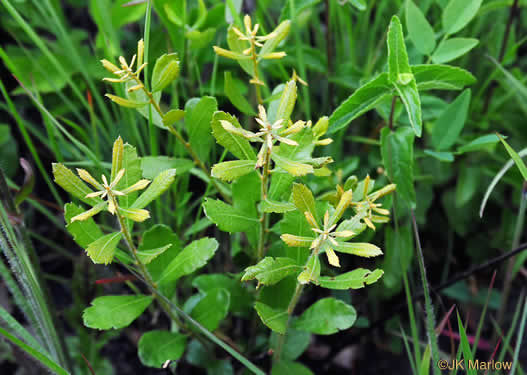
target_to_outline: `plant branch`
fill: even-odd
[[[261,200],[263,201],[267,199],[268,189],[269,174],[270,160],[270,150],[267,150],[265,154],[265,159],[262,173],[260,174],[261,184]],[[265,253],[265,238],[267,230],[267,217],[266,212],[262,210],[260,218],[260,233],[258,245],[257,256],[257,261],[260,261],[263,257]]]

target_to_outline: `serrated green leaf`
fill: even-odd
[[[86,251],[91,260],[96,264],[107,264],[112,262],[115,252],[116,248],[122,237],[122,232],[114,232],[116,233],[107,234],[91,243],[89,245],[86,249]]]
[[[192,310],[190,315],[204,327],[210,331],[215,331],[218,327],[220,322],[227,316],[230,304],[230,294],[225,288],[216,288],[207,292],[201,300],[196,305]]]
[[[265,304],[260,302],[255,302],[255,308],[260,318],[265,325],[272,330],[278,333],[283,334],[285,333],[288,318],[288,314],[286,310],[278,309],[273,308]]]
[[[163,253],[173,245],[169,244],[162,247],[151,249],[143,250],[139,250],[137,251],[137,255],[142,264],[148,264]]]
[[[162,273],[158,281],[166,284],[177,281],[181,277],[187,275],[204,266],[207,262],[214,254],[218,248],[219,244],[214,238],[203,238],[202,239],[194,241],[185,247],[170,263]]]
[[[443,162],[452,162],[454,161],[454,157],[452,153],[450,152],[432,151],[434,150],[424,149],[424,154],[428,155],[434,158]]]
[[[279,167],[283,169],[289,173],[294,176],[303,176],[314,172],[314,169],[312,165],[307,164],[292,160],[281,155],[277,152],[271,153],[271,158],[275,163]]]
[[[105,296],[96,298],[91,302],[91,306],[85,309],[83,313],[83,322],[86,327],[103,330],[112,329],[118,329],[126,327],[132,323],[150,305],[153,300],[153,296],[139,295],[122,295],[118,296]]]
[[[210,199],[206,199],[203,205],[204,210],[207,217],[218,226],[219,229],[228,232],[242,232],[259,223],[258,219],[251,216],[241,210],[234,207],[219,200]]]
[[[373,271],[367,269],[359,268],[352,271],[333,277],[320,277],[319,281],[319,285],[324,288],[340,290],[355,289],[363,288],[365,285],[369,285],[377,281],[384,273],[380,268]]]
[[[236,108],[242,112],[248,115],[254,116],[256,114],[253,108],[246,98],[241,94],[239,89],[236,87],[230,71],[225,71],[224,76],[224,88],[225,94]]]
[[[230,182],[255,170],[255,160],[236,160],[234,161],[229,161],[216,164],[212,167],[211,175],[222,180]]]
[[[382,73],[369,82],[355,90],[353,94],[344,101],[340,105],[331,115],[329,119],[329,135],[345,127],[352,121],[366,112],[376,107],[385,99],[392,95],[393,89],[393,85],[389,82],[387,73]]]
[[[72,235],[76,243],[83,248],[87,248],[89,244],[102,237],[103,233],[91,217],[87,220],[71,222],[71,218],[85,211],[80,207],[72,203],[66,204],[64,209],[65,211],[64,215],[66,223],[67,223],[66,228]]]
[[[448,39],[441,43],[432,56],[432,61],[437,64],[445,63],[453,60],[465,54],[474,48],[480,42],[476,39],[472,38],[452,38]]]
[[[476,15],[481,5],[482,0],[451,0],[443,11],[442,18],[443,28],[446,33],[450,35],[459,31],[465,27]]]
[[[213,115],[217,110],[217,100],[213,97],[205,96],[201,98],[193,98],[188,101],[185,106],[185,126],[189,136],[189,140],[192,145],[194,150],[202,161],[208,160],[210,153],[213,140],[211,134],[211,122]]]
[[[149,156],[147,157],[142,157],[140,161],[141,161],[142,176],[147,179],[153,179],[162,172],[171,169],[175,169],[178,176],[180,176],[190,171],[194,166],[194,162],[188,159],[180,158],[175,158],[164,156]]]
[[[258,60],[261,60],[263,56],[274,51],[278,44],[288,36],[290,29],[291,21],[285,20],[278,25],[272,32],[276,36],[270,39],[266,40],[258,55]]]
[[[162,54],[156,61],[152,74],[151,82],[151,86],[152,92],[160,91],[167,86],[179,76],[180,69],[179,64],[180,64],[177,53]]]
[[[294,183],[292,188],[291,199],[296,208],[303,214],[307,211],[311,213],[317,222],[318,221],[315,204],[315,200],[313,195],[310,189],[306,186],[302,184]]]
[[[446,150],[455,144],[465,124],[467,118],[471,97],[471,89],[466,89],[451,103],[446,107],[437,120],[432,131],[431,139],[432,143],[437,150]]]
[[[405,78],[402,83],[400,78],[407,74],[412,74],[408,60],[402,27],[399,19],[397,16],[393,16],[391,20],[387,35],[388,53],[388,79],[393,83],[399,82],[404,85]]]
[[[420,98],[416,83],[415,78],[411,78],[413,79],[407,84],[403,85],[398,82],[394,83],[394,85],[400,98],[404,105],[411,125],[414,132],[417,137],[421,137],[422,131],[422,114]]]
[[[384,254],[379,247],[373,244],[369,243],[361,243],[355,242],[351,243],[347,242],[339,242],[338,246],[334,246],[334,250],[340,252],[365,257],[372,257]]]
[[[300,272],[302,267],[295,263],[294,259],[283,257],[274,258],[270,257],[266,257],[254,266],[247,267],[241,281],[246,281],[254,279],[257,279],[259,284],[266,285],[273,285],[277,283],[287,276]]]
[[[461,153],[476,151],[484,149],[490,145],[497,144],[500,140],[496,134],[489,134],[482,136],[478,137],[466,144],[458,148],[456,152]]]
[[[160,330],[147,331],[142,335],[138,343],[138,355],[143,365],[155,368],[161,368],[165,362],[169,360],[174,361],[179,359],[183,354],[185,349],[187,337],[179,333]]]
[[[212,133],[217,142],[239,159],[244,160],[256,160],[256,155],[252,147],[247,139],[241,136],[226,131],[221,124],[220,120],[227,121],[237,128],[242,128],[235,116],[219,111],[214,113],[211,123]]]
[[[281,202],[268,199],[266,199],[261,202],[260,209],[264,212],[282,213],[291,211],[295,209],[295,207],[292,203],[288,202]]]
[[[430,54],[434,49],[436,45],[434,29],[426,19],[425,16],[419,7],[411,0],[407,0],[405,14],[409,37],[420,52],[426,55]]]
[[[437,89],[440,90],[462,90],[466,85],[471,85],[476,82],[476,78],[469,72],[463,69],[449,65],[431,64],[424,65],[413,65],[411,68],[417,83],[417,87],[420,92],[427,90]]]
[[[416,208],[416,197],[414,188],[413,165],[413,149],[414,135],[411,129],[407,127],[403,127],[397,128],[395,132],[386,127],[381,130],[381,153],[386,171],[392,182],[397,185],[397,194],[412,208]]]
[[[349,328],[355,323],[357,316],[355,309],[351,306],[340,300],[330,297],[319,300],[312,305],[294,322],[293,327],[296,329],[322,335],[329,335]]]
[[[54,181],[66,191],[75,197],[84,202],[93,206],[103,201],[99,198],[86,198],[86,195],[93,192],[82,180],[69,169],[60,163],[53,163],[52,166]]]
[[[148,187],[137,199],[132,205],[131,208],[143,208],[166,191],[174,181],[176,173],[176,169],[170,169],[160,173],[152,182]]]
[[[309,259],[303,271],[298,275],[297,279],[300,284],[317,283],[320,276],[321,264],[318,255],[312,255]]]

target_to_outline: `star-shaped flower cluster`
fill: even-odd
[[[298,133],[306,126],[306,121],[298,121],[286,128],[283,127],[283,120],[280,119],[271,124],[267,116],[265,108],[261,105],[259,105],[259,117],[255,119],[260,126],[260,131],[255,133],[241,128],[236,127],[228,121],[220,120],[222,127],[227,131],[231,133],[243,136],[252,142],[261,142],[262,146],[258,154],[255,168],[261,168],[265,163],[266,155],[271,152],[276,142],[279,142],[294,146],[298,146],[298,143],[291,139],[287,138],[287,136]]]

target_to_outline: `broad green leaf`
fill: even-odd
[[[174,282],[183,276],[187,275],[204,266],[217,250],[219,245],[215,239],[211,238],[202,238],[202,239],[194,241],[185,247],[170,263],[162,273],[158,281],[166,284],[169,283]]]
[[[312,305],[294,322],[293,327],[299,330],[307,331],[313,333],[323,335],[329,335],[349,328],[355,323],[357,316],[355,309],[351,306],[340,300],[330,297],[319,300]]]
[[[421,92],[427,90],[461,90],[465,86],[474,84],[476,82],[476,78],[469,72],[463,69],[454,66],[435,64],[429,64],[425,65],[415,65],[411,67],[416,81],[418,90]]]
[[[379,247],[373,244],[369,243],[365,243],[351,242],[353,243],[345,242],[339,242],[338,246],[334,246],[334,250],[340,252],[365,257],[372,257],[384,254]]]
[[[173,125],[184,118],[185,114],[185,111],[180,109],[173,109],[166,112],[163,116],[163,124],[168,127]]]
[[[266,40],[258,55],[258,60],[261,60],[263,56],[269,53],[273,52],[280,42],[286,38],[290,31],[291,21],[285,20],[278,25],[270,34],[276,35],[273,38]]]
[[[118,296],[105,296],[96,298],[91,302],[91,306],[85,309],[83,313],[83,322],[86,327],[102,330],[114,329],[118,329],[126,327],[132,323],[135,319],[141,315],[146,308],[150,305],[153,300],[153,296],[139,295],[120,295]]]
[[[314,169],[312,165],[307,164],[292,160],[281,155],[277,152],[272,152],[271,155],[271,159],[275,162],[277,166],[285,170],[289,173],[294,176],[303,176],[314,172]]]
[[[284,361],[294,360],[301,356],[308,347],[309,347],[312,335],[308,332],[296,330],[289,328],[281,348],[282,350],[280,354],[281,359],[280,364]],[[279,348],[279,341],[282,336],[274,332],[271,333],[269,345],[272,350],[276,352]]]
[[[250,47],[249,42],[245,41],[241,41],[238,36],[233,29],[233,24],[228,28],[227,35],[227,43],[230,50],[236,53],[243,55],[243,51]],[[252,61],[246,60],[237,60],[237,61],[244,71],[248,73],[252,78],[254,75],[254,66]]]
[[[319,281],[319,285],[324,288],[341,290],[352,289],[358,289],[362,288],[366,285],[369,285],[377,281],[384,273],[380,268],[373,271],[367,269],[359,268],[352,271],[333,277],[320,277]]]
[[[355,235],[345,239],[348,240],[363,232],[366,228],[366,225],[362,220],[363,217],[360,215],[356,215],[350,219],[342,221],[341,222],[338,226],[337,225],[336,231],[352,231],[356,234]]]
[[[393,16],[391,20],[387,35],[388,53],[388,79],[394,84],[398,82],[402,85],[408,84],[411,79],[412,74],[407,55],[402,27],[399,19],[397,16]]]
[[[446,150],[453,146],[458,139],[465,124],[467,118],[471,96],[471,89],[466,89],[451,103],[447,106],[435,123],[431,136],[432,143],[437,150]]]
[[[156,258],[162,254],[173,245],[172,244],[170,244],[157,248],[137,251],[137,255],[142,264],[148,264],[150,263]]]
[[[288,361],[281,360],[273,365],[271,375],[313,375],[313,371],[312,373],[311,370],[300,363]],[[354,0],[352,1],[356,2],[359,0]]]
[[[381,130],[381,153],[386,171],[392,182],[397,185],[397,194],[412,208],[416,208],[416,197],[414,188],[413,163],[413,149],[414,135],[411,129],[407,127],[401,127],[396,129],[396,131],[392,131],[386,127]]]
[[[203,206],[206,216],[222,230],[228,232],[241,232],[246,230],[255,225],[259,225],[259,221],[253,217],[234,207],[221,201],[207,198],[203,204]]]
[[[489,134],[482,136],[478,137],[466,144],[458,148],[457,151],[459,153],[471,152],[480,150],[485,149],[490,145],[494,145],[500,141],[496,134]]]
[[[91,243],[89,245],[86,249],[86,251],[91,260],[96,264],[107,264],[112,262],[115,252],[116,248],[122,237],[122,232],[114,232],[116,233],[107,234]]]
[[[393,87],[389,81],[387,73],[381,73],[371,81],[360,87],[334,111],[331,115],[329,119],[330,124],[329,129],[329,134],[332,134],[348,125],[352,121],[361,115],[377,106],[386,98],[392,95]]]
[[[527,168],[520,156],[500,135],[497,135],[500,140],[505,147],[508,153],[518,168],[521,174],[525,181],[527,181]]]
[[[289,202],[283,202],[275,201],[270,199],[266,199],[261,202],[260,208],[263,212],[267,212],[282,213],[291,211],[295,209],[295,205]]]
[[[255,170],[255,160],[236,160],[234,161],[230,161],[219,163],[214,165],[211,171],[212,176],[228,182],[230,182]]]
[[[243,215],[243,216],[251,218],[253,223],[260,220],[261,215],[257,209],[257,205],[261,200],[261,180],[257,173],[254,171],[239,178],[232,183],[233,206],[235,210]],[[243,231],[247,237],[250,245],[255,249],[257,248],[258,244],[261,226],[253,224],[248,228]]]
[[[297,88],[295,80],[290,80],[285,84],[277,106],[276,112],[269,110],[268,116],[269,118],[269,122],[274,123],[279,120],[283,120],[282,125],[286,127],[293,111],[296,102],[297,96]]]
[[[289,199],[290,193],[290,189],[295,177],[285,171],[281,170],[274,170],[273,173],[273,179],[272,177],[268,195],[269,199],[276,201]]]
[[[253,296],[245,286],[245,285],[241,283],[238,277],[230,277],[225,274],[203,274],[194,278],[192,282],[192,286],[198,289],[203,295],[213,289],[220,288],[226,289],[230,295],[230,308],[233,313],[242,314],[244,315],[252,309],[253,301]]]
[[[433,51],[436,45],[434,30],[425,17],[425,16],[419,7],[411,0],[407,0],[405,13],[406,17],[406,22],[410,39],[421,53],[428,55]]]
[[[424,154],[428,155],[434,158],[443,162],[452,162],[454,161],[454,157],[452,153],[451,152],[439,151],[435,151],[427,149],[424,149]]]
[[[309,259],[303,271],[298,275],[297,279],[300,284],[307,284],[312,282],[316,284],[318,281],[320,275],[321,265],[318,255],[312,255]]]
[[[441,43],[432,56],[432,61],[437,64],[445,63],[453,60],[465,54],[475,47],[479,42],[477,39],[471,38],[451,38]]]
[[[260,302],[255,302],[255,308],[260,318],[265,325],[272,330],[280,334],[285,334],[286,328],[288,318],[288,314],[286,310],[279,309],[273,308],[265,304]]]
[[[143,208],[166,191],[170,186],[173,182],[175,178],[176,170],[174,169],[169,169],[160,173],[152,182],[147,188],[137,199],[132,205],[131,208]]]
[[[240,92],[236,86],[233,79],[230,71],[225,71],[224,76],[224,90],[226,95],[234,106],[239,110],[244,113],[248,115],[254,116],[256,114],[250,103],[248,101]]]
[[[213,115],[217,110],[217,100],[213,97],[205,96],[201,98],[193,98],[188,101],[185,106],[185,126],[189,137],[189,141],[193,146],[194,150],[202,161],[208,160],[213,140],[211,134],[211,122]]]
[[[284,278],[292,274],[295,274],[301,271],[302,267],[295,263],[294,259],[283,257],[274,258],[270,257],[266,257],[254,266],[247,267],[241,281],[246,281],[254,279],[258,279],[258,284],[267,285],[272,285],[277,283]]]
[[[219,111],[214,113],[211,124],[212,132],[213,136],[215,137],[217,142],[239,159],[244,160],[256,160],[256,155],[252,147],[247,139],[241,136],[226,131],[221,124],[219,120],[223,120],[227,121],[237,128],[241,128],[241,126],[236,118],[227,113]]]
[[[292,190],[291,199],[293,203],[299,211],[303,214],[307,211],[311,213],[314,218],[318,221],[315,204],[315,200],[313,195],[310,189],[306,186],[302,184],[294,183]]]
[[[394,85],[405,107],[409,120],[414,132],[417,137],[421,137],[422,131],[422,114],[420,98],[414,76],[408,84],[404,84],[404,85],[399,82],[395,82]]]
[[[85,210],[72,203],[66,204],[64,209],[65,211],[64,215],[66,223],[67,223],[66,228],[73,236],[73,238],[77,244],[83,248],[88,247],[90,243],[92,243],[103,236],[103,233],[91,217],[87,220],[71,222],[71,218],[83,212]]]
[[[156,61],[152,74],[151,83],[151,88],[152,92],[160,91],[167,86],[179,76],[180,67],[179,66],[180,64],[177,53],[162,54]]]
[[[482,0],[450,0],[443,12],[442,16],[443,30],[450,35],[459,31],[465,27],[476,15],[481,5]]]
[[[147,251],[145,250],[164,248],[162,247],[169,246],[166,250],[151,261],[147,266],[147,268],[153,280],[157,282],[162,273],[167,266],[180,252],[182,250],[180,241],[178,237],[168,226],[160,224],[156,224],[143,233],[142,240],[138,247],[138,252]]]
[[[220,288],[216,288],[207,292],[201,300],[196,305],[192,310],[190,315],[209,331],[213,331],[217,329],[221,321],[227,316],[230,304],[230,294],[226,289]]]
[[[186,344],[187,337],[179,333],[160,330],[147,331],[142,335],[138,343],[138,355],[143,365],[155,368],[161,368],[165,362],[169,360],[174,361],[179,359],[184,352]]]
[[[160,173],[169,169],[175,169],[179,177],[189,171],[195,166],[192,160],[181,158],[175,158],[164,156],[150,156],[141,158],[141,162],[142,176],[147,179],[153,179]]]
[[[52,166],[53,171],[54,181],[66,191],[75,197],[84,202],[93,206],[103,201],[99,198],[86,198],[86,195],[93,192],[82,180],[69,169],[60,163],[53,163]]]

